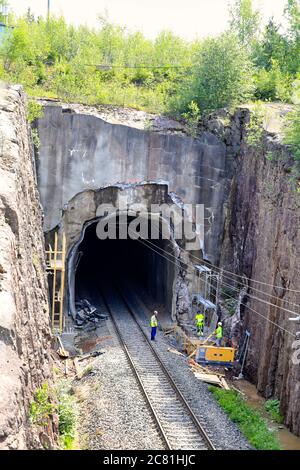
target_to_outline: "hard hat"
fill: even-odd
[[[218,326],[222,326],[222,322],[218,322]]]
[[[158,313],[155,309],[154,314],[158,314]]]

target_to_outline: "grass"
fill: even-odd
[[[236,391],[230,390],[223,390],[212,386],[208,388],[211,391],[221,407],[225,410],[231,420],[236,423],[241,431],[246,437],[253,447],[260,450],[281,450],[280,445],[276,437],[273,432],[269,430],[267,424],[262,417],[259,412],[252,409],[247,404]]]

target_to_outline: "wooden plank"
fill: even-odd
[[[189,358],[193,357],[196,353],[197,352],[197,348],[187,357]]]
[[[198,372],[194,372],[194,374],[198,379],[203,381],[207,383],[209,383],[220,386],[222,389],[223,387],[222,383],[221,381],[218,376],[217,376],[213,374],[203,374]]]
[[[82,371],[80,367],[79,366],[78,362],[78,358],[75,357],[74,360],[74,364],[76,372],[76,377],[79,378],[81,377]]]
[[[221,388],[224,388],[226,390],[230,390],[230,388],[227,382],[224,378],[225,377],[220,377],[220,381],[221,381],[223,387]]]
[[[167,335],[171,333],[174,333],[174,328],[167,330],[164,331],[164,335]]]
[[[179,351],[173,348],[168,348],[168,351],[181,356],[184,356],[184,354],[183,354]]]

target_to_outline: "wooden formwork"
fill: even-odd
[[[191,338],[185,333],[181,326],[177,325],[174,328],[173,333],[175,337],[177,342],[180,346],[181,350],[185,352],[190,356],[194,353],[195,353],[197,349],[203,342],[203,340]]]

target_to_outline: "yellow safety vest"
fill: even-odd
[[[219,339],[221,339],[223,335],[222,328],[222,326],[218,326],[216,330],[216,337]]]
[[[204,315],[202,314],[196,314],[195,318],[196,324],[202,325],[204,322]]]
[[[154,314],[151,318],[150,325],[152,327],[156,327],[158,326],[158,322],[156,317]]]

